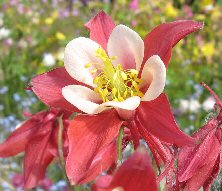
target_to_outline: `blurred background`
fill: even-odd
[[[37,1],[33,0],[2,0],[0,3],[0,142],[4,141],[10,132],[14,130],[18,124],[24,120],[23,112],[28,111],[34,113],[46,108],[31,91],[26,90],[31,78],[36,75],[50,70],[63,65],[63,57],[64,49],[67,43],[74,38],[81,36],[87,36],[90,34],[83,25],[88,21],[100,10],[102,9],[111,15],[117,24],[121,23],[128,26],[139,33],[143,37],[156,26],[162,23],[181,19],[185,19],[201,21],[205,23],[204,29],[191,35],[187,38],[183,40],[174,48],[173,55],[168,71],[167,78],[167,84],[165,90],[168,94],[173,108],[179,124],[187,133],[191,133],[203,125],[212,114],[211,111],[213,107],[214,101],[210,94],[198,83],[204,81],[214,89],[222,99],[222,63],[221,53],[222,49],[222,0],[208,0],[131,0],[97,0],[93,1],[87,0],[41,0]],[[0,159],[0,190],[19,190],[22,168],[22,154],[17,157],[8,159]],[[65,185],[62,176],[56,165],[52,165],[49,169],[48,177],[41,187],[44,190],[65,190]],[[221,182],[220,179],[215,185],[215,190]]]

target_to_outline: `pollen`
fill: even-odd
[[[141,82],[144,82],[138,76],[138,71],[134,69],[132,69],[124,70],[121,64],[119,64],[115,67],[112,62],[118,58],[114,56],[110,58],[107,54],[105,50],[100,47],[96,51],[96,56],[102,61],[102,65],[101,63],[94,64],[95,69],[91,70],[91,72],[92,73],[98,72],[99,74],[94,79],[94,84],[96,85],[95,90],[95,92],[99,93],[104,102],[111,101],[116,101],[120,102],[125,100],[130,97],[135,96],[143,97],[143,93],[141,92],[139,87]],[[90,68],[93,64],[89,63],[85,65],[86,68]],[[101,68],[96,68],[96,66],[98,66]]]

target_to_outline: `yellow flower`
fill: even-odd
[[[166,11],[166,15],[170,17],[174,17],[174,18],[178,16],[178,12],[177,9],[174,8],[172,4],[168,4],[165,11]]]
[[[220,15],[221,17],[221,12],[219,7],[215,7],[212,12],[212,16],[211,14],[213,21],[215,19],[219,19]]]
[[[206,18],[204,14],[199,14],[196,16],[196,20],[202,20],[202,21],[206,19],[204,18]]]
[[[50,25],[54,22],[54,18],[50,17],[49,17],[45,19],[45,24]]]
[[[55,19],[58,18],[59,14],[58,11],[55,11],[53,12],[51,17]]]
[[[56,38],[59,40],[65,40],[66,38],[67,37],[63,34],[65,33],[57,32],[56,34]]]
[[[211,43],[207,43],[202,47],[202,51],[205,56],[208,57],[212,56],[215,52],[215,48],[214,43],[210,42]]]
[[[201,3],[204,7],[205,6],[213,5],[214,1],[215,0],[201,0],[200,4]]]

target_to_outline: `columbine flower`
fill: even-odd
[[[220,171],[222,163],[221,164],[222,155],[221,151],[222,141],[222,131],[221,127],[222,123],[222,103],[217,96],[209,87],[204,84],[204,86],[208,88],[214,97],[216,101],[217,106],[215,111],[217,115],[211,119],[209,122],[192,136],[197,140],[198,144],[190,147],[184,146],[181,150],[178,161],[178,178],[180,183],[181,189],[187,190],[191,191],[198,190],[202,187],[207,191],[209,191],[211,186],[213,182],[217,177]]]
[[[63,115],[64,127],[67,128],[69,123],[68,119],[71,113],[69,112],[64,112],[53,109],[51,111],[47,111],[41,112],[31,116],[29,120],[20,125],[8,138],[4,143],[0,144],[0,157],[7,157],[14,156],[21,152],[25,151],[24,168],[24,188],[27,189],[32,188],[40,184],[43,179],[44,179],[45,173],[47,167],[55,157],[58,157],[58,127],[59,129],[58,118],[59,116]],[[67,155],[67,139],[66,130],[65,128],[64,135],[64,147],[66,150]]]
[[[73,184],[82,183],[93,180],[100,172],[106,169],[116,161],[117,152],[116,139],[120,129],[123,124],[130,129],[135,146],[138,147],[140,137],[144,138],[152,147],[152,151],[157,151],[166,162],[167,154],[164,148],[161,141],[179,146],[193,143],[193,139],[182,132],[178,127],[173,116],[168,99],[166,94],[162,93],[165,84],[166,70],[172,54],[172,47],[181,39],[187,35],[201,28],[203,24],[192,21],[178,21],[160,25],[148,34],[144,41],[139,36],[136,32],[123,25],[116,26],[110,17],[103,12],[101,12],[86,25],[90,31],[90,39],[82,37],[75,39],[68,44],[65,51],[65,68],[59,68],[36,77],[32,80],[31,85],[33,90],[39,97],[42,101],[51,106],[66,109],[72,111],[80,111],[89,115],[78,115],[72,122],[68,131],[69,143],[69,152],[66,165],[68,176]],[[111,157],[107,161],[107,155]],[[94,174],[89,176],[92,171]]]
[[[150,157],[148,153],[145,148],[142,147],[137,149],[133,155],[122,164],[122,165],[113,176],[107,175],[99,178],[94,186],[94,191],[133,191],[137,190],[146,191],[157,191],[158,189],[157,187],[155,171],[153,169]]]
[[[151,56],[145,63],[142,70],[142,65],[144,54],[144,45],[143,41],[136,32],[123,25],[118,25],[112,30],[107,45],[107,53],[101,46],[91,39],[80,37],[71,41],[66,47],[64,61],[66,71],[77,81],[84,83],[84,85],[70,85],[63,88],[62,93],[66,100],[85,113],[90,114],[97,114],[109,109],[112,107],[116,109],[119,114],[122,118],[127,120],[133,113],[140,104],[141,101],[150,101],[156,99],[163,91],[165,85],[166,73],[166,68],[159,56],[155,55]]]

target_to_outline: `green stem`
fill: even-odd
[[[132,151],[132,155],[133,154],[135,150],[133,141],[131,143],[132,149],[131,153]]]
[[[60,116],[59,119],[59,125],[58,140],[58,146],[59,156],[60,162],[62,169],[65,180],[67,184],[68,190],[68,191],[72,191],[74,190],[74,186],[71,185],[67,176],[65,169],[65,162],[63,150],[63,127],[64,129],[63,125],[63,121],[62,117],[64,116]]]
[[[120,130],[118,138],[118,165],[121,165],[122,163],[122,141],[124,134],[124,128],[123,126]]]

